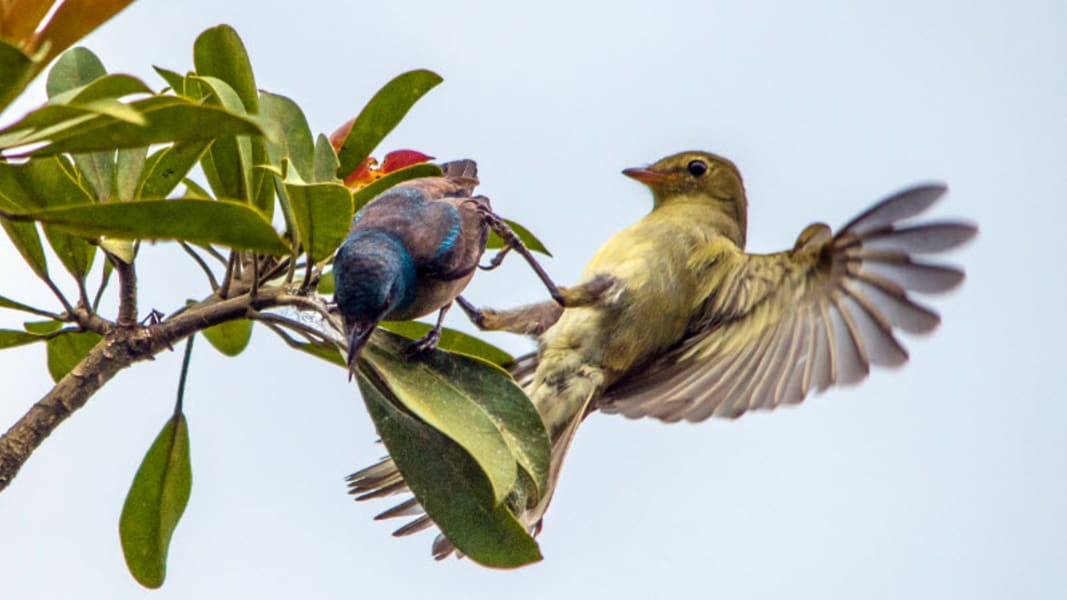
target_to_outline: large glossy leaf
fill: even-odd
[[[35,223],[15,222],[0,218],[0,224],[8,235],[15,247],[38,277],[46,278],[48,274],[47,264]],[[25,207],[34,205],[28,199],[30,194],[22,185],[19,168],[5,163],[0,162],[0,209],[15,213]]]
[[[549,456],[549,443],[541,418],[527,397],[505,371],[481,360],[437,350],[417,360],[407,360],[403,355],[409,343],[405,338],[378,330],[363,353],[405,408],[463,447],[478,463],[489,478],[497,502],[502,501],[517,483],[516,464],[528,472],[541,490],[546,485]]]
[[[251,250],[280,255],[289,253],[289,247],[258,211],[243,204],[233,202],[192,199],[148,200],[139,202],[86,205],[28,211],[22,215],[82,236],[93,237],[104,235],[126,239],[174,239],[203,244],[218,244],[244,250]]]
[[[85,357],[94,346],[102,340],[102,336],[94,332],[72,332],[52,338],[47,341],[47,364],[49,372],[54,381],[58,382]]]
[[[40,309],[36,309],[30,306],[3,296],[0,296],[0,308],[5,308],[33,313],[40,312]]]
[[[134,196],[136,198],[162,198],[168,196],[202,157],[212,143],[209,139],[196,141],[178,142],[160,149],[146,159],[139,184]]]
[[[529,250],[541,253],[547,256],[552,256],[543,243],[526,228],[520,224],[514,221],[504,219],[511,229]],[[495,249],[502,248],[504,244],[502,239],[494,232],[491,231],[486,247],[489,249]]]
[[[22,323],[26,332],[38,335],[45,335],[56,332],[62,328],[64,322],[49,319],[44,321],[30,321]]]
[[[305,181],[312,181],[315,147],[312,134],[305,116],[298,104],[284,96],[261,91],[259,100],[261,114],[264,118],[275,122],[283,134],[276,140],[267,142],[267,148],[270,164],[280,167],[283,157],[288,159],[290,169],[295,168],[301,179]]]
[[[24,331],[0,329],[0,349],[4,349],[28,344],[44,340],[40,335]]]
[[[119,201],[129,201],[135,199],[138,193],[138,188],[145,166],[148,148],[144,147],[122,149],[117,152],[115,178],[114,176],[112,194],[113,198]]]
[[[0,166],[0,170],[10,171],[19,181],[25,194],[20,200],[22,208],[39,207],[43,208],[75,204],[91,203],[94,199],[91,193],[79,185],[73,166],[65,157],[50,157],[31,160],[24,164]],[[47,239],[63,265],[76,279],[83,280],[90,268],[95,254],[95,248],[84,240],[47,226],[43,228]]]
[[[252,143],[248,136],[222,136],[215,140],[207,154],[203,157],[202,166],[206,177],[216,196],[251,201],[251,193]],[[199,76],[194,78],[203,88],[212,94],[207,101],[219,105],[232,114],[245,116],[247,112],[237,92],[226,82],[218,78],[207,76]]]
[[[428,70],[415,70],[401,74],[382,87],[371,99],[356,118],[338,153],[340,163],[337,173],[338,177],[343,178],[353,171],[373,150],[380,142],[401,120],[418,99],[443,80],[440,76]]]
[[[360,368],[358,380],[364,401],[382,439],[409,486],[422,506],[450,541],[464,554],[483,565],[502,568],[522,566],[541,559],[539,548],[505,505],[496,501],[492,486],[477,462],[460,446],[435,429],[398,407],[398,399],[380,373],[365,361]]]
[[[128,107],[139,112],[146,124],[142,126],[105,115],[91,115],[80,120],[66,121],[63,126],[46,129],[18,139],[20,146],[46,140],[52,143],[27,153],[32,156],[39,156],[145,146],[152,144],[176,141],[206,140],[229,135],[257,135],[262,131],[256,121],[218,107],[198,104],[185,98],[169,96],[157,96],[131,102]]]
[[[203,335],[218,351],[227,356],[233,357],[238,355],[248,346],[253,328],[253,321],[246,319],[238,319],[221,323],[203,330]]]
[[[206,30],[199,35],[194,44],[194,64],[199,75],[213,77],[226,82],[237,94],[247,113],[254,114],[259,112],[258,93],[250,61],[242,41],[234,29],[227,25],[220,25]]]
[[[337,155],[328,138],[324,135],[320,134],[316,139],[314,161],[313,177],[312,181],[317,182],[340,182],[340,180],[336,175],[339,163]]]
[[[0,112],[19,95],[30,81],[37,67],[35,61],[19,49],[0,39]]]
[[[442,328],[441,336],[437,346],[442,350],[466,355],[485,360],[494,364],[501,366],[514,362],[514,357],[493,345],[480,339],[450,328]],[[387,330],[413,340],[419,339],[425,335],[432,329],[431,325],[415,321],[385,321],[378,325]]]
[[[351,192],[340,183],[317,183],[307,184],[286,180],[285,189],[296,225],[298,237],[304,250],[313,262],[318,262],[330,256],[345,238],[353,216]]]
[[[106,69],[98,57],[85,47],[78,47],[65,52],[56,62],[48,74],[46,85],[46,91],[49,98],[54,98],[64,93],[86,85],[106,75]]]
[[[372,199],[392,187],[402,182],[423,177],[438,177],[442,175],[440,167],[433,164],[424,163],[414,165],[391,173],[379,179],[373,183],[353,193],[353,201],[354,207],[357,212]]]
[[[165,579],[167,554],[172,535],[187,505],[191,492],[192,477],[190,459],[190,448],[187,424],[183,414],[177,414],[168,420],[146,454],[134,478],[122,509],[119,525],[120,540],[127,565],[132,575],[143,585],[150,588],[159,588]]]

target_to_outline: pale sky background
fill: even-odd
[[[737,161],[750,197],[750,250],[788,248],[805,224],[820,219],[837,226],[885,194],[919,181],[944,180],[952,190],[935,214],[973,219],[982,227],[978,241],[951,256],[969,272],[961,290],[932,301],[945,320],[933,337],[906,340],[913,359],[902,371],[876,371],[864,385],[809,398],[801,407],[683,426],[594,414],[577,437],[540,539],[545,561],[517,571],[491,571],[468,561],[433,562],[428,532],[398,541],[388,535],[396,525],[371,521],[388,503],[356,504],[346,495],[343,477],[382,453],[363,403],[340,369],[290,351],[266,330],[256,330],[249,351],[225,360],[201,340],[196,349],[186,397],[194,471],[193,495],[171,546],[167,582],[159,592],[145,591],[127,573],[117,538],[118,514],[136,466],[172,409],[181,353],[170,353],[121,374],[49,438],[0,497],[0,595],[6,598],[620,598],[1062,598],[1067,584],[1067,405],[1062,229],[1067,215],[1067,4],[1057,1],[981,2],[536,2],[519,9],[502,2],[376,2],[230,2],[141,0],[85,41],[112,71],[130,72],[161,88],[150,65],[187,70],[196,34],[220,22],[235,25],[248,47],[260,87],[296,99],[316,132],[332,132],[392,76],[412,68],[433,68],[446,80],[420,102],[382,148],[414,147],[443,159],[471,157],[479,161],[483,185],[498,211],[534,229],[557,256],[546,265],[560,282],[572,282],[601,242],[648,211],[651,197],[619,171],[686,148],[709,149]],[[145,248],[140,264],[142,313],[154,307],[167,312],[207,290],[197,270],[172,244]],[[50,387],[42,345],[0,353],[0,427],[6,428]],[[530,271],[515,261],[502,271],[479,275],[466,295],[481,305],[511,306],[545,297]],[[54,302],[5,240],[0,241],[1,294],[52,307]],[[1,118],[7,123],[45,98],[40,82]],[[528,340],[501,334],[491,339],[516,354],[532,348]],[[22,314],[0,313],[0,327],[19,328]],[[470,330],[458,310],[448,324]]]

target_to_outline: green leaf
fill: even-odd
[[[42,312],[41,310],[5,297],[0,295],[0,308],[5,308],[27,312],[32,313],[37,313]]]
[[[347,362],[344,356],[343,357],[335,346],[316,343],[298,343],[293,347],[298,350],[316,357],[336,365],[347,369]]]
[[[373,183],[353,193],[353,203],[356,212],[377,196],[394,186],[405,181],[425,177],[439,177],[443,174],[439,166],[427,163],[421,163],[395,171],[379,179]]]
[[[48,267],[35,223],[14,222],[0,217],[0,223],[16,248],[30,267],[41,279],[48,278]],[[35,207],[37,203],[26,188],[23,182],[24,165],[15,166],[0,161],[0,209],[10,212],[16,212],[28,207]]]
[[[333,271],[332,269],[321,276],[317,286],[317,292],[322,295],[329,295],[334,293],[335,289],[335,281]]]
[[[101,100],[115,100],[129,95],[146,94],[152,94],[152,90],[141,80],[133,76],[122,74],[111,74],[103,76],[80,87],[58,95],[52,98],[52,102],[61,101],[75,106],[89,105]]]
[[[227,356],[234,357],[240,354],[248,345],[252,333],[253,321],[246,319],[238,319],[221,323],[203,330],[203,335],[218,351]]]
[[[291,169],[295,168],[303,181],[313,181],[315,161],[315,145],[305,115],[297,104],[287,97],[261,91],[259,100],[262,117],[275,122],[284,134],[275,142],[267,141],[267,150],[271,165],[280,166],[282,158],[288,158]]]
[[[227,25],[221,25],[206,30],[199,35],[194,44],[194,64],[199,75],[214,77],[227,83],[236,93],[248,114],[259,113],[258,93],[250,61],[242,41],[234,29]]]
[[[147,158],[140,182],[134,197],[138,199],[145,198],[164,198],[172,192],[201,158],[212,143],[209,139],[196,141],[178,142],[160,149]]]
[[[262,133],[257,121],[214,106],[197,104],[190,100],[171,96],[156,96],[132,102],[128,106],[137,111],[146,120],[143,126],[119,120],[111,116],[93,115],[66,123],[61,126],[19,137],[17,141],[18,146],[44,141],[52,141],[47,146],[25,153],[32,156],[40,156],[135,147],[175,141],[207,140],[230,135],[257,135]],[[9,145],[7,129],[0,146]]]
[[[325,135],[320,134],[316,140],[315,148],[313,182],[340,182],[336,175],[338,162],[338,157],[328,139]]]
[[[47,364],[49,372],[55,382],[57,382],[69,373],[89,352],[95,346],[104,338],[95,332],[71,332],[47,340]]]
[[[131,201],[137,197],[138,185],[141,180],[145,165],[148,147],[143,147],[118,150],[116,159],[115,176],[113,180],[113,198],[119,201]]]
[[[152,67],[160,77],[164,80],[175,95],[184,96],[191,96],[186,93],[186,78],[177,72],[157,66]]]
[[[28,344],[44,340],[40,335],[23,331],[0,329],[0,349],[4,349]]]
[[[103,250],[127,264],[132,264],[136,256],[136,248],[133,241],[126,239],[104,237],[97,242]],[[105,262],[106,266],[111,264]]]
[[[487,342],[454,329],[443,328],[438,346],[441,350],[467,355],[484,360],[500,366],[506,365],[514,362],[514,357],[506,352]],[[427,334],[433,327],[428,324],[415,321],[386,321],[379,324],[382,328],[415,341]],[[322,293],[320,279],[320,293]],[[330,274],[332,283],[332,270]]]
[[[93,237],[103,235],[127,239],[174,239],[203,244],[219,244],[237,249],[259,251],[282,256],[290,252],[288,245],[258,211],[244,204],[234,202],[193,199],[177,199],[73,206],[24,212],[21,216],[33,219],[82,236]]]
[[[18,180],[25,195],[18,201],[21,210],[31,207],[49,207],[73,204],[91,203],[94,198],[90,193],[79,185],[71,164],[65,156],[31,160],[21,165],[0,165],[0,170],[10,171],[0,178],[14,177]],[[96,249],[84,240],[47,226],[43,229],[45,235],[56,254],[66,269],[78,280],[83,280],[91,267]]]
[[[191,493],[192,477],[190,459],[190,447],[187,423],[183,414],[177,414],[168,420],[146,454],[134,478],[122,509],[119,526],[122,549],[129,570],[139,583],[149,588],[158,588],[163,584],[166,572],[166,559],[172,535],[186,507]]]
[[[74,162],[81,174],[89,184],[96,200],[101,202],[105,202],[110,200],[116,164],[115,151],[104,151],[102,152],[76,154],[72,156]]]
[[[378,330],[363,352],[363,357],[373,365],[391,391],[409,411],[463,447],[476,461],[488,477],[497,502],[502,502],[517,482],[516,463],[529,473],[540,489],[545,489],[549,462],[549,443],[541,418],[527,397],[505,371],[481,360],[437,350],[417,361],[408,360],[403,354],[409,342],[404,338]]]
[[[83,47],[76,47],[62,54],[50,71],[47,78],[46,91],[49,98],[57,96],[63,93],[86,85],[97,79],[106,75],[106,69],[97,56],[89,50]]]
[[[38,321],[24,322],[23,325],[24,329],[29,333],[37,335],[46,335],[57,331],[62,328],[63,323],[55,320],[47,320],[43,321]]]
[[[246,136],[224,136],[215,140],[207,154],[202,158],[202,167],[209,184],[217,197],[226,197],[251,201],[252,141]],[[227,82],[206,75],[193,78],[214,94],[209,102],[219,104],[232,114],[247,115],[246,110],[236,91]]]
[[[13,244],[36,275],[45,280],[48,276],[47,264],[35,223],[15,222],[0,218],[0,224],[8,235]]]
[[[32,78],[36,67],[35,61],[24,53],[18,48],[1,39],[0,40],[0,111],[7,107],[25,88]]]
[[[440,76],[428,70],[415,70],[401,74],[389,82],[376,93],[359,114],[338,152],[339,164],[337,175],[342,179],[352,172],[373,150],[381,141],[402,119],[414,104],[426,93],[442,81]]]
[[[357,380],[366,405],[380,435],[406,482],[422,506],[446,536],[461,552],[483,565],[502,568],[523,566],[541,559],[540,549],[506,506],[495,501],[493,489],[484,472],[464,449],[444,435],[397,407],[397,399],[381,375],[366,363],[362,363]]]
[[[552,256],[543,243],[526,228],[520,224],[510,220],[504,219],[511,229],[529,250],[543,254],[547,256]],[[498,249],[504,246],[503,240],[494,232],[491,231],[486,246],[487,249]]]
[[[352,196],[348,189],[338,183],[318,183],[306,184],[287,181],[284,186],[292,209],[299,239],[304,250],[313,262],[318,262],[330,256],[345,238],[353,216]]]

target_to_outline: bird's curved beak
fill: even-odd
[[[623,174],[647,185],[663,182],[668,177],[664,174],[645,167],[626,168],[622,172]]]
[[[348,337],[348,347],[347,362],[349,370],[349,381],[354,375],[357,361],[359,353],[366,344],[377,325],[377,321],[355,321],[351,325]]]

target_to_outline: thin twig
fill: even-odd
[[[274,265],[262,275],[262,281],[267,282],[279,276],[288,270],[292,261],[291,259],[287,257]]]
[[[174,412],[176,417],[182,413],[183,402],[186,383],[190,362],[193,344],[195,338],[195,334],[188,337],[184,354],[177,393],[177,397]]]
[[[99,305],[102,299],[103,294],[109,283],[111,274],[113,270],[106,267],[102,269],[101,282],[93,300],[91,307],[92,313],[97,313],[99,309]]]
[[[212,271],[200,255],[187,243],[183,241],[180,245],[185,252],[191,256],[200,267],[207,277],[213,293],[219,289],[219,284]]]
[[[312,279],[314,264],[309,257],[306,264],[306,268],[304,280],[301,286],[301,290],[305,291],[309,289],[308,287]]]
[[[237,252],[231,250],[221,286],[218,292],[218,295],[225,300],[228,296],[231,285],[234,278],[234,270],[237,260]]]
[[[209,245],[206,245],[201,248],[214,258],[218,260],[221,264],[225,265],[227,262],[227,258],[220,252]]]
[[[252,281],[251,281],[249,294],[254,298],[258,291],[260,283],[260,279],[259,266],[260,268],[259,256],[255,254],[251,254],[252,266]]]
[[[74,312],[74,308],[52,280],[47,276],[43,278],[46,285],[50,288],[61,304],[67,314],[73,316]]]
[[[302,336],[310,342],[314,342],[319,341],[327,343],[333,343],[331,338],[326,334],[314,328],[295,320],[272,313],[254,311],[249,316],[252,320],[279,325],[291,329]]]

